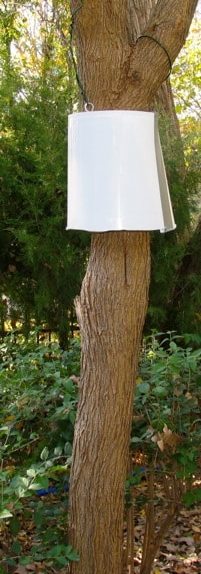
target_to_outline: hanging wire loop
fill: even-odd
[[[94,104],[90,102],[85,102],[84,109],[86,112],[90,112],[94,111]]]
[[[74,12],[72,12],[70,30],[70,39],[69,48],[70,54],[74,69],[77,83],[82,97],[84,102],[84,107],[85,111],[93,111],[94,107],[94,106],[91,102],[90,103],[88,98],[83,84],[79,75],[78,70],[76,59],[74,54],[73,45],[73,38],[74,28],[76,20],[77,14],[79,13],[83,6],[83,1],[81,1],[80,5],[76,8]]]
[[[147,34],[143,34],[139,36],[138,35],[136,42],[137,44],[138,40],[139,40],[143,38],[147,38],[155,42],[165,53],[167,57],[169,65],[170,70],[167,76],[164,81],[166,81],[171,73],[172,69],[172,62],[169,54],[165,46],[162,45],[159,40],[158,40],[152,36]]]

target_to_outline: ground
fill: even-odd
[[[67,494],[63,491],[41,497],[36,495],[23,501],[23,508],[11,523],[11,527],[6,521],[1,523],[0,564],[0,573],[28,574],[32,572],[36,574],[53,574],[66,572],[66,568],[62,568],[54,561],[46,557],[43,548],[63,543],[67,537],[66,517],[67,513]],[[165,539],[154,565],[153,574],[201,574],[201,504],[190,509],[182,509]],[[145,519],[144,509],[136,516],[135,535],[135,574],[139,574],[141,553]],[[19,564],[19,559],[33,555],[32,561],[28,564]],[[12,557],[15,562],[12,566]]]

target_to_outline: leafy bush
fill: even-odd
[[[178,341],[183,342],[180,336],[169,336],[161,341],[153,336],[146,339],[142,353],[139,374],[137,381],[135,397],[135,415],[131,442],[134,450],[140,446],[146,456],[147,462],[158,468],[162,467],[166,470],[176,470],[178,478],[185,480],[195,474],[199,457],[201,434],[201,414],[200,410],[201,400],[201,349],[194,350],[189,346],[179,346]]]
[[[67,511],[67,501],[64,493],[68,487],[67,479],[69,471],[76,411],[80,350],[79,340],[73,340],[69,351],[62,352],[56,344],[45,346],[36,346],[33,342],[16,344],[10,337],[0,347],[1,364],[0,369],[0,450],[1,460],[0,473],[1,493],[0,516],[5,525],[10,520],[11,534],[13,529],[16,537],[26,514],[33,518],[39,540],[36,548],[30,548],[29,554],[21,557],[22,545],[16,538],[11,549],[11,556],[6,562],[12,566],[17,561],[12,556],[19,555],[19,562],[23,564],[36,560],[47,559],[58,567],[64,566],[70,560],[78,559],[76,552],[67,545],[64,552],[65,535],[65,526]],[[61,499],[60,508],[56,508],[54,502],[44,505],[41,495],[58,493]],[[51,549],[53,541],[56,546],[54,555]],[[60,524],[58,528],[54,520],[59,518]]]
[[[78,339],[73,340],[68,351],[62,352],[56,344],[36,346],[32,341],[26,344],[22,341],[18,343],[8,337],[0,347],[0,416],[1,420],[0,435],[1,466],[0,471],[2,536],[10,538],[8,558],[2,557],[2,564],[9,568],[21,564],[44,561],[46,573],[51,565],[59,569],[78,557],[74,549],[66,545],[67,530],[68,484],[78,393],[80,361],[80,344]],[[146,565],[146,574],[150,573],[155,555],[172,521],[184,504],[188,506],[199,503],[201,499],[200,476],[201,406],[201,349],[192,347],[199,342],[196,337],[188,335],[182,338],[169,333],[144,339],[136,385],[134,413],[131,441],[131,456],[130,473],[126,482],[126,504],[128,517],[134,508],[136,514],[143,508],[146,517],[141,570]],[[22,527],[30,540],[24,547],[20,535]],[[33,536],[29,536],[29,529],[34,529],[34,539],[37,544],[32,544]],[[129,527],[126,535],[129,540]]]
[[[135,409],[132,432],[131,445],[131,451],[132,469],[126,484],[126,499],[129,513],[133,503],[137,508],[144,507],[146,517],[141,572],[150,574],[155,556],[173,520],[184,504],[190,506],[201,501],[200,475],[201,407],[201,349],[194,349],[184,344],[184,338],[169,334],[165,338],[152,336],[145,340],[142,352],[135,396]],[[145,478],[147,487],[142,491],[141,486]]]

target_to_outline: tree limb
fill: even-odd
[[[181,0],[159,0],[153,9],[147,26],[143,32],[143,36],[147,35],[151,37],[144,37],[134,44],[131,51],[129,73],[130,85],[127,90],[126,99],[130,99],[131,91],[135,93],[135,99],[138,107],[139,100],[139,109],[143,109],[149,102],[151,102],[159,87],[166,78],[170,70],[169,59],[173,63],[184,43],[197,5],[197,0],[183,0],[181,9]],[[144,93],[144,97],[142,102],[142,88]],[[122,93],[122,103],[125,98]]]

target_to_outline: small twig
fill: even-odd
[[[12,429],[13,428],[13,424],[9,429],[3,446],[5,447],[3,448],[5,448],[8,442],[9,437]],[[4,485],[2,480],[1,491],[1,500],[3,506],[4,489]],[[4,460],[3,456],[1,460],[0,471],[2,472],[3,470]]]
[[[40,437],[36,437],[36,438],[16,448],[9,452],[9,456],[14,453],[22,450],[28,446],[39,440]]]
[[[149,475],[148,480],[148,501],[146,511],[146,520],[144,538],[142,553],[142,560],[141,565],[140,574],[143,574],[144,569],[147,562],[149,562],[149,558],[152,554],[153,550],[153,546],[155,527],[155,522],[154,499],[154,469],[152,468]]]

